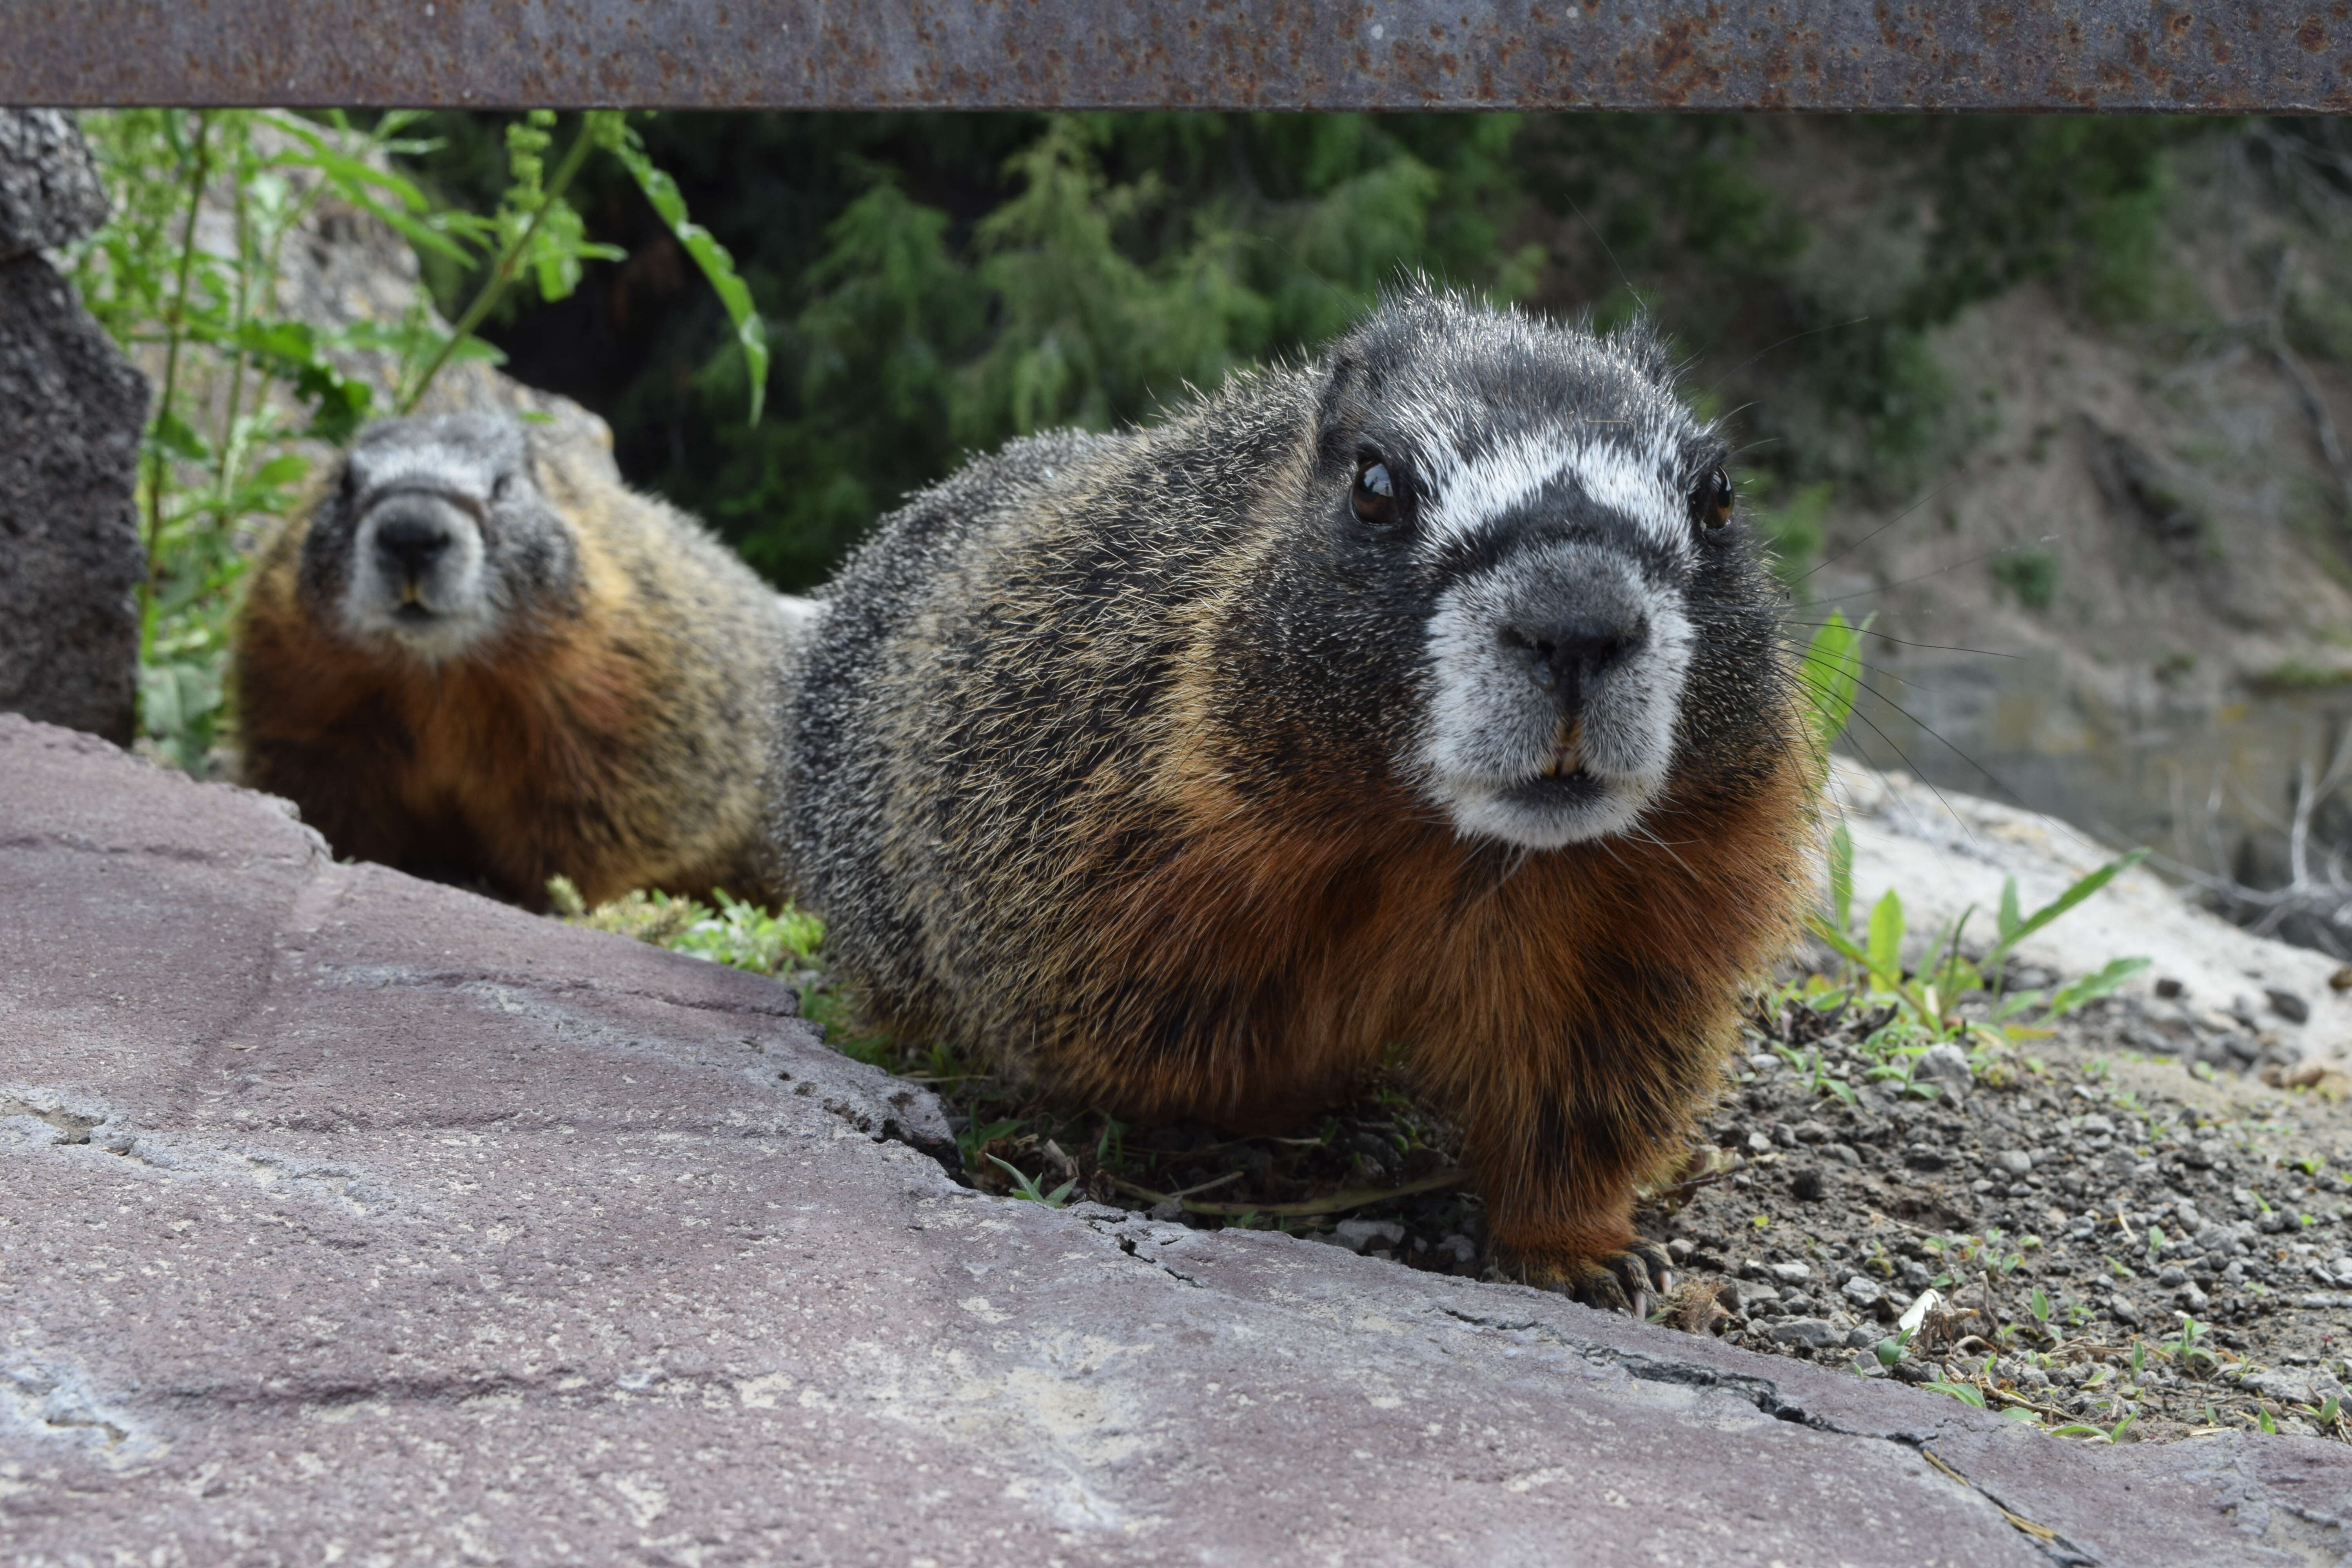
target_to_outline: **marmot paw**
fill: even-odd
[[[1525,1283],[1556,1291],[1598,1310],[1622,1312],[1643,1321],[1674,1286],[1670,1257],[1655,1243],[1636,1239],[1624,1249],[1596,1258],[1550,1265],[1529,1263],[1517,1272]]]

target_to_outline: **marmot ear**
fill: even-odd
[[[1649,316],[1643,313],[1608,334],[1606,341],[1616,345],[1642,374],[1654,380],[1670,384],[1675,380],[1677,366],[1670,345]]]

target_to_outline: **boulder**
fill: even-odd
[[[104,220],[108,205],[87,152],[69,119],[56,111],[0,110],[0,708],[129,742],[134,721],[138,622],[135,590],[145,565],[131,498],[148,398],[145,382],[80,306],[39,250],[81,237]]]
[[[373,1561],[1507,1564],[1559,1562],[2248,1564],[2335,1559],[2352,1510],[2352,1455],[2321,1440],[2247,1434],[2109,1448],[2050,1438],[1947,1397],[1598,1313],[1523,1288],[1444,1277],[1257,1231],[1200,1232],[1088,1205],[1058,1211],[964,1188],[932,1097],[831,1052],[773,984],[331,857],[280,802],[154,769],[83,734],[0,720],[0,1559],[15,1562]]]

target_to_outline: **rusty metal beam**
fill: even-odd
[[[0,103],[52,105],[206,104],[773,108],[1626,109],[1955,110],[2339,111],[2352,109],[2352,4],[2170,4],[2122,0],[1552,0],[1481,5],[1460,0],[0,0]]]

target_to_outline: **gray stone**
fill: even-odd
[[[1361,1253],[1376,1247],[1394,1247],[1402,1245],[1407,1233],[1404,1226],[1397,1222],[1363,1219],[1347,1219],[1339,1222],[1333,1227],[1332,1239],[1352,1251]]]
[[[2177,1298],[2180,1310],[2193,1315],[2203,1313],[2210,1308],[2210,1300],[2206,1291],[2192,1281],[2183,1285],[2178,1291]]]
[[[2127,1325],[2137,1323],[2141,1317],[2137,1306],[2120,1292],[2110,1296],[2107,1302],[2108,1310],[2117,1321]]]
[[[2283,989],[2272,988],[2265,990],[2265,996],[2272,1009],[2289,1022],[2299,1025],[2308,1022],[2310,1016],[2309,1003],[2299,994]]]
[[[1814,1349],[1843,1344],[1847,1331],[1829,1321],[1817,1318],[1799,1318],[1771,1326],[1768,1336],[1777,1342],[1803,1344]]]
[[[2008,1176],[2021,1177],[2031,1173],[2033,1163],[2032,1155],[2024,1151],[2011,1150],[2000,1152],[1993,1157],[1993,1163]]]
[[[1866,1276],[1855,1275],[1845,1281],[1841,1290],[1844,1298],[1860,1307],[1868,1308],[1874,1307],[1885,1299],[1885,1291],[1878,1283]]]
[[[70,114],[60,110],[0,109],[0,262],[87,237],[106,221],[110,205],[92,158]]]
[[[1800,1285],[1810,1279],[1811,1272],[1809,1266],[1800,1261],[1790,1260],[1769,1265],[1769,1271],[1774,1280],[1782,1285]]]
[[[1957,1101],[1966,1100],[1973,1086],[1973,1075],[1966,1052],[1947,1041],[1931,1047],[1917,1059],[1914,1068],[1914,1078],[1923,1078],[1937,1084],[1948,1097]]]
[[[134,718],[138,627],[135,588],[145,567],[132,503],[139,444],[147,407],[147,386],[35,247],[74,237],[104,218],[105,205],[77,131],[62,115],[0,110],[0,707],[129,742]]]
[[[82,735],[0,719],[0,1562],[664,1562],[1492,1564],[1582,1559],[1686,1563],[2253,1563],[2352,1524],[2352,1456],[2318,1439],[2232,1432],[2174,1446],[2067,1444],[1936,1394],[1606,1315],[1531,1289],[1420,1272],[1262,1232],[1204,1233],[1085,1205],[1064,1210],[980,1195],[950,1179],[936,1102],[818,1045],[782,987],[363,866],[340,866],[274,801],[155,770]]]

